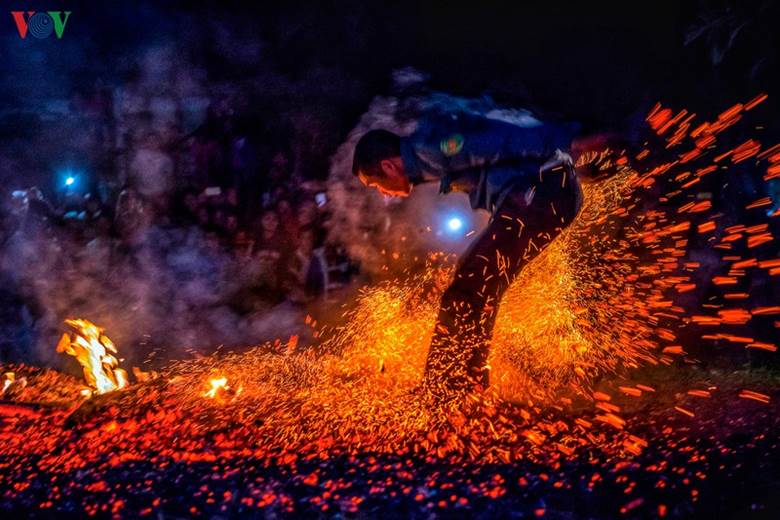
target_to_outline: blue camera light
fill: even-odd
[[[451,217],[447,222],[447,226],[450,231],[455,232],[456,232],[462,229],[463,225],[463,221],[458,217]]]

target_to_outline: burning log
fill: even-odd
[[[117,349],[111,340],[103,334],[105,330],[88,321],[81,319],[68,319],[64,322],[73,328],[74,332],[63,334],[56,348],[58,353],[66,353],[74,356],[82,366],[86,383],[98,394],[102,394],[126,387],[128,383],[126,371],[118,367],[119,362],[112,354],[118,354]]]

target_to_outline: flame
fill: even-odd
[[[73,328],[76,332],[64,333],[59,342],[56,349],[58,353],[66,353],[75,357],[82,366],[87,384],[99,395],[126,387],[128,383],[126,372],[120,368],[117,358],[112,355],[118,353],[116,347],[110,339],[103,334],[103,329],[85,319],[66,319],[65,323]]]
[[[14,383],[15,379],[15,372],[8,372],[4,374],[4,379],[2,388],[0,390],[0,395],[3,395],[8,388]]]
[[[221,390],[225,391],[229,389],[226,376],[219,378],[214,378],[210,380],[211,389],[204,394],[204,397],[208,397],[214,399],[216,398],[219,391]]]

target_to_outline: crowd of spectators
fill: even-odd
[[[107,168],[73,169],[64,174],[54,189],[31,187],[0,193],[0,271],[9,275],[7,296],[20,304],[6,305],[4,309],[24,309],[25,316],[14,316],[2,322],[51,320],[47,326],[54,329],[65,315],[94,314],[96,305],[117,307],[105,315],[116,316],[121,308],[140,313],[144,308],[167,319],[146,319],[144,323],[182,323],[180,334],[209,326],[235,329],[242,316],[262,313],[280,304],[304,305],[324,301],[333,290],[345,284],[356,269],[339,248],[325,246],[323,225],[328,209],[323,182],[295,175],[290,150],[274,149],[263,158],[255,142],[231,123],[232,118],[210,113],[203,125],[186,135],[172,125],[164,129],[147,130],[130,135]],[[25,341],[5,333],[7,340],[18,346]],[[230,319],[214,319],[215,309]],[[221,332],[203,337],[230,337]],[[171,319],[187,315],[187,320]]]

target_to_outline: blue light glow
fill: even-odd
[[[457,217],[453,217],[448,220],[447,225],[450,231],[458,231],[462,228],[463,224],[462,220]]]
[[[65,180],[65,185],[68,186],[72,186],[75,182],[75,177],[71,176],[68,176]]]

